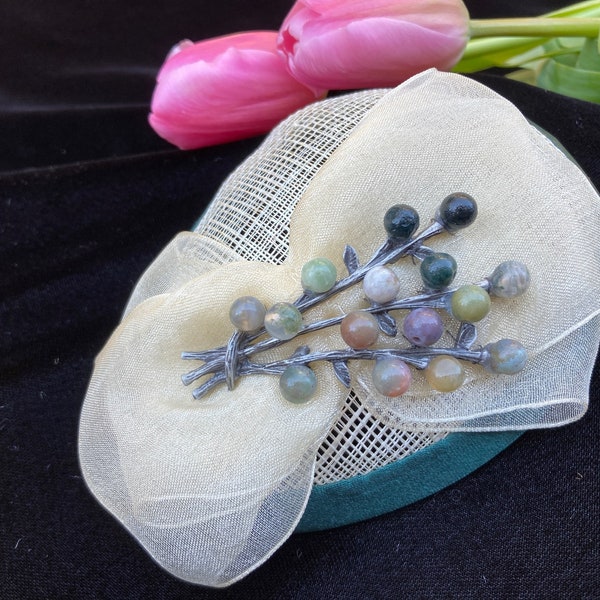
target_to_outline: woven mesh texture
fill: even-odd
[[[196,226],[195,231],[222,243],[243,258],[281,265],[288,255],[289,225],[292,212],[316,173],[365,115],[384,94],[386,90],[375,90],[329,99],[304,109],[275,129],[258,151],[251,156],[226,180],[202,218]]]
[[[345,479],[349,479],[360,474],[366,474],[377,468],[404,458],[446,437],[447,432],[410,432],[389,427],[370,413],[367,407],[363,406],[355,393],[351,391],[346,399],[342,412],[318,450],[314,480],[315,485],[331,483]]]
[[[297,113],[275,130],[258,151],[230,175],[194,232],[180,234],[151,265],[135,290],[123,320],[99,356],[81,415],[79,448],[82,471],[91,490],[165,569],[189,581],[216,586],[230,585],[266,560],[295,529],[314,485],[354,476],[404,457],[440,439],[446,431],[492,431],[554,426],[579,418],[587,408],[589,382],[600,335],[600,255],[594,235],[600,224],[599,198],[583,174],[507,101],[468,78],[431,71],[421,74],[392,91],[365,92],[328,100]],[[492,312],[477,325],[481,344],[508,337],[521,340],[531,356],[525,369],[515,377],[490,375],[478,366],[468,366],[466,383],[454,393],[433,393],[417,371],[409,392],[392,400],[374,392],[368,361],[353,361],[351,393],[338,382],[329,363],[312,363],[318,382],[317,396],[303,405],[292,405],[281,398],[277,377],[267,374],[240,377],[230,392],[222,385],[197,403],[180,377],[192,367],[180,358],[183,350],[202,351],[222,347],[232,333],[226,311],[239,295],[258,296],[267,306],[299,297],[301,267],[314,256],[327,256],[342,274],[344,245],[351,242],[363,264],[383,241],[382,216],[392,203],[407,202],[416,208],[424,224],[447,194],[462,190],[477,198],[480,215],[469,229],[431,241],[432,248],[452,254],[460,265],[456,285],[478,282],[508,258],[525,262],[532,273],[532,286],[523,298],[494,300]],[[306,322],[318,321],[366,306],[359,284],[314,307],[304,315]],[[338,327],[302,334],[302,342],[317,352],[344,347]],[[421,286],[417,268],[405,259],[394,266],[404,296],[414,294]],[[261,354],[265,361],[286,359],[296,347],[285,344]],[[451,318],[445,317],[449,331],[440,343],[453,345]],[[401,338],[387,338],[378,344],[405,344]]]

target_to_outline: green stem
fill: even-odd
[[[522,37],[514,35],[510,37],[495,36],[484,38],[476,38],[469,41],[461,59],[453,70],[457,72],[473,72],[494,66],[504,66],[511,57],[517,56],[546,42],[548,38],[540,37]],[[587,0],[541,15],[541,18],[589,18],[600,17],[600,0]]]
[[[597,12],[600,7],[600,0],[586,0],[586,1],[570,5],[554,11],[553,11],[540,16],[545,17],[592,17],[597,15]]]
[[[459,63],[452,69],[457,72],[472,72],[484,69],[493,66],[497,66],[512,56],[521,54],[545,42],[548,38],[528,37],[496,37],[492,38],[480,38],[473,40],[468,43]]]
[[[597,37],[600,30],[600,18],[533,18],[506,19],[470,20],[470,35],[471,39],[482,37],[501,36],[531,36],[547,38],[552,37]]]

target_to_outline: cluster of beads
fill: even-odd
[[[348,360],[373,360],[372,384],[381,395],[393,397],[403,394],[409,389],[412,381],[411,365],[424,370],[425,378],[431,388],[441,392],[450,392],[460,387],[465,379],[464,361],[480,364],[492,373],[515,374],[524,368],[527,358],[525,348],[518,341],[505,339],[476,350],[470,349],[476,338],[475,323],[485,318],[491,307],[491,297],[512,298],[523,294],[528,288],[530,279],[527,267],[518,261],[504,261],[482,283],[450,289],[457,272],[457,263],[451,255],[433,251],[423,245],[424,240],[443,231],[454,232],[471,224],[477,216],[477,205],[469,195],[456,192],[443,200],[431,225],[414,238],[420,218],[412,207],[400,203],[387,210],[383,222],[388,238],[369,262],[361,267],[354,249],[348,245],[343,256],[349,275],[339,280],[335,265],[327,258],[319,257],[306,262],[301,271],[302,296],[293,303],[279,302],[267,309],[258,298],[243,296],[234,301],[230,309],[230,319],[237,331],[226,347],[198,353],[184,352],[182,358],[205,360],[206,364],[182,377],[185,385],[212,372],[212,378],[193,393],[199,398],[215,385],[224,381],[231,388],[236,377],[253,373],[274,373],[280,375],[280,389],[284,398],[293,403],[304,403],[316,394],[318,382],[310,363],[319,360],[330,361],[337,377],[346,385],[350,385]],[[302,346],[288,359],[266,364],[249,361],[250,355],[275,347],[304,333],[338,325],[346,349],[311,354],[308,347]],[[370,308],[353,311],[340,317],[306,325],[302,313],[323,300],[361,281],[364,294],[370,304]],[[390,264],[406,254],[420,260],[420,274],[425,292],[417,296],[399,299],[400,281]],[[397,335],[397,323],[390,310],[410,309],[402,323],[402,334],[411,346],[407,348],[375,348],[381,332],[393,337]],[[451,348],[434,347],[446,331],[439,309],[444,310],[460,323],[455,345]]]

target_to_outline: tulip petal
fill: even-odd
[[[429,66],[447,70],[457,61],[463,51],[465,40],[426,29],[413,23],[386,18],[375,18],[359,21],[352,21],[333,29],[330,22],[322,21],[306,24],[303,42],[296,44],[293,56],[288,56],[288,69],[302,82],[315,86],[327,86],[333,89],[348,89],[366,87],[390,87]]]
[[[264,130],[258,127],[254,131],[250,128],[211,131],[203,131],[199,127],[194,128],[185,122],[179,125],[167,117],[161,117],[155,114],[150,114],[148,119],[150,124],[157,134],[183,150],[187,150],[221,144],[234,141],[261,134]]]
[[[211,38],[190,46],[186,45],[181,51],[167,58],[157,77],[158,81],[175,69],[200,61],[205,62],[211,62],[230,48],[236,48],[242,50],[260,50],[271,53],[277,33],[273,31],[251,31]]]
[[[294,6],[304,7],[316,14],[331,19],[347,19],[358,20],[371,17],[386,16],[409,20],[427,25],[437,22],[466,23],[469,17],[466,6],[462,2],[455,0],[429,0],[425,2],[421,0],[404,0],[400,2],[396,0],[302,0]],[[291,10],[286,19],[292,14]]]
[[[225,125],[246,124],[255,130],[257,122],[272,123],[279,118],[273,116],[274,112],[286,115],[291,108],[314,100],[314,96],[307,87],[292,80],[277,55],[253,50],[243,52],[235,48],[229,48],[212,62],[200,61],[170,72],[156,89],[152,105],[153,113],[169,115],[174,122],[205,123],[211,129]],[[286,88],[286,95],[280,92]]]
[[[295,77],[307,85],[338,89],[349,89],[378,86],[392,86],[423,70],[433,67],[444,70],[451,68],[461,56],[468,38],[468,13],[463,3],[455,0],[442,0],[424,3],[416,0],[397,2],[385,0],[361,0],[345,2],[338,0],[300,0],[294,6],[284,21],[278,39],[278,46],[287,59],[288,68]]]
[[[151,126],[164,138],[185,149],[236,140],[266,132],[286,116],[317,98],[323,91],[312,89],[297,81],[290,75],[276,49],[277,32],[253,32],[213,39],[185,48],[168,60],[159,75],[159,79],[152,101],[152,113],[149,118]]]

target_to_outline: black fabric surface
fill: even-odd
[[[161,571],[116,521],[95,502],[81,478],[77,458],[78,417],[95,356],[113,330],[136,279],[175,233],[192,225],[227,174],[261,142],[257,139],[186,153],[175,150],[155,136],[145,122],[155,74],[169,46],[185,36],[196,39],[251,28],[277,28],[290,5],[286,2],[236,0],[225,3],[178,1],[135,2],[63,0],[51,4],[24,0],[0,5],[0,141],[0,598],[175,598],[179,599],[258,598],[265,599],[414,598],[600,598],[599,499],[600,384],[597,370],[592,381],[590,410],[581,421],[563,428],[527,433],[498,457],[462,481],[414,505],[370,521],[325,532],[294,535],[264,566],[227,590],[212,590],[184,583]],[[515,103],[527,116],[560,140],[595,184],[600,188],[600,106],[572,100],[490,74],[475,77]],[[562,3],[481,2],[468,2],[473,16],[537,14]],[[557,219],[564,209],[557,198]]]

